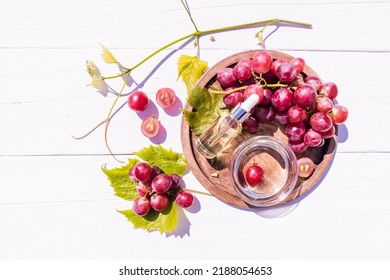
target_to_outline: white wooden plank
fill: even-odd
[[[197,196],[200,203],[191,213],[186,211],[186,215],[191,225],[185,222],[176,234],[182,234],[183,238],[171,236],[167,238],[157,233],[147,233],[141,230],[136,230],[115,210],[130,208],[130,203],[114,197],[108,183],[100,171],[99,164],[107,158],[93,157],[47,157],[1,158],[0,195],[0,223],[2,227],[0,234],[0,259],[108,259],[112,258],[141,259],[151,258],[148,250],[144,250],[144,242],[148,243],[148,248],[158,247],[153,258],[208,259],[229,259],[238,257],[252,259],[387,259],[390,253],[390,206],[388,202],[390,191],[386,176],[386,166],[380,163],[389,161],[389,154],[349,154],[339,153],[336,158],[327,176],[315,190],[297,204],[255,212],[236,209],[207,196]],[[188,187],[201,188],[190,173],[184,177]]]
[[[53,3],[46,0],[40,0],[33,3],[22,1],[13,1],[2,12],[0,19],[1,48],[76,48],[95,47],[97,41],[108,44],[112,47],[145,48],[153,49],[179,37],[192,32],[193,28],[178,0],[164,1],[164,5],[151,5],[145,1],[124,1],[118,2],[96,1],[57,1]],[[193,16],[201,29],[206,29],[275,18],[281,18],[312,23],[315,29],[286,28],[282,27],[267,42],[268,47],[278,49],[283,48],[305,50],[309,49],[328,50],[371,50],[384,51],[389,49],[385,37],[376,35],[373,29],[382,34],[388,33],[390,24],[388,16],[390,3],[386,1],[343,1],[339,2],[333,1],[310,2],[304,1],[279,1],[275,3],[271,1],[253,1],[245,3],[234,1],[211,1],[203,0],[189,2]],[[218,35],[216,44],[204,42],[205,47],[210,48],[244,49],[248,41],[253,41],[254,29],[241,32],[235,32],[233,36]]]

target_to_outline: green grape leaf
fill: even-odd
[[[166,174],[176,174],[182,177],[187,169],[187,162],[182,154],[172,151],[172,149],[167,150],[160,145],[156,146],[150,146],[139,151],[134,153],[138,157],[151,165],[156,165],[162,169]]]
[[[128,174],[130,169],[139,162],[137,159],[129,159],[128,164],[119,168],[106,169],[103,165],[102,170],[107,176],[112,188],[114,189],[115,195],[126,200],[133,200],[139,196],[136,191],[135,186],[136,186],[135,182],[131,181]]]
[[[207,68],[208,64],[206,61],[204,61],[200,60],[197,56],[188,56],[183,54],[179,57],[178,64],[178,78],[181,77],[187,88],[188,93],[189,92],[193,89],[200,78],[204,73]]]
[[[141,228],[147,230],[148,232],[153,231],[160,231],[160,234],[165,233],[169,233],[173,231],[173,230],[177,228],[178,218],[178,213],[176,207],[176,202],[171,202],[168,208],[161,212],[157,212],[152,209],[146,216],[142,217],[136,215],[132,209],[119,211],[118,212],[122,214],[133,224],[134,228]]]
[[[223,99],[221,95],[213,94],[209,92],[206,88],[201,88],[197,87],[192,90],[186,101],[191,105],[194,110],[190,111],[186,110],[183,111],[185,118],[194,134],[198,136],[203,133],[206,129],[210,127],[215,120],[220,116],[228,113],[228,111],[221,109],[223,106]]]

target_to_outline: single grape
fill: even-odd
[[[136,179],[134,171],[135,171],[134,165],[129,171],[129,176],[130,180],[134,182],[138,182],[137,177]]]
[[[335,133],[335,126],[332,126],[330,129],[324,132],[321,132],[322,137],[325,139],[327,139],[333,137],[333,136]]]
[[[247,183],[251,186],[256,186],[260,185],[263,182],[264,178],[264,173],[263,169],[259,166],[255,164],[249,166],[245,173],[245,179]]]
[[[179,187],[181,182],[181,177],[179,175],[175,174],[171,174],[171,179],[172,181],[170,189],[175,189]]]
[[[143,185],[138,184],[137,186],[136,184],[136,191],[140,197],[148,197],[150,194],[149,190]]]
[[[236,81],[236,78],[234,77],[233,70],[232,68],[223,68],[219,70],[217,74],[217,79],[221,86],[225,88],[228,87],[229,87],[234,85]]]
[[[168,108],[172,106],[175,103],[176,99],[176,95],[173,89],[169,88],[162,88],[158,90],[156,94],[156,100],[158,104],[159,105],[163,108]]]
[[[191,206],[192,205],[194,201],[194,197],[191,193],[187,191],[182,190],[178,192],[176,198],[176,203],[183,208],[187,208]]]
[[[142,121],[141,128],[141,130],[144,136],[150,138],[156,137],[158,133],[160,128],[160,123],[153,115],[149,117],[148,117]]]
[[[249,96],[253,94],[257,94],[259,96],[259,100],[257,104],[259,104],[262,100],[264,96],[264,92],[262,87],[258,85],[254,84],[249,86],[245,89],[243,96],[244,100],[246,100]]]
[[[295,141],[301,140],[304,136],[306,132],[306,128],[304,124],[302,123],[289,123],[285,128],[285,133],[290,140]]]
[[[312,86],[315,90],[317,90],[322,87],[322,81],[316,76],[307,76],[304,80],[305,84]]]
[[[310,129],[307,130],[304,136],[304,142],[307,146],[311,147],[315,147],[320,146],[323,140],[322,134],[317,132],[310,128]]]
[[[274,75],[277,75],[277,69],[281,64],[286,63],[286,61],[281,59],[277,59],[275,60],[274,60],[271,66],[271,70]]]
[[[335,104],[330,114],[330,116],[334,124],[337,125],[344,123],[347,120],[348,116],[348,110],[345,106],[337,104]]]
[[[235,65],[233,69],[233,74],[236,80],[241,81],[248,80],[252,75],[251,69],[251,65],[246,63],[239,63]]]
[[[143,182],[145,182],[150,179],[151,171],[149,164],[145,163],[146,162],[142,162],[137,164],[134,166],[134,175],[138,181]]]
[[[159,212],[163,211],[164,210],[168,207],[169,203],[169,198],[167,194],[165,193],[154,193],[150,198],[150,204],[153,209]]]
[[[270,106],[258,106],[256,110],[255,117],[258,122],[263,123],[268,123],[272,121],[275,117],[275,113],[274,109]]]
[[[302,72],[305,66],[305,62],[304,59],[303,59],[299,57],[295,57],[297,58],[293,58],[290,62],[291,65],[295,68],[297,73],[298,73]]]
[[[320,112],[316,112],[318,113],[313,114],[310,119],[310,124],[313,130],[320,133],[329,130],[333,125],[332,120],[327,114]]]
[[[148,214],[150,210],[150,202],[147,198],[143,197],[137,197],[133,202],[133,209],[134,213],[138,216],[144,216]]]
[[[134,111],[139,112],[144,111],[147,107],[149,103],[149,99],[147,95],[142,91],[135,91],[131,93],[128,99],[128,106]]]
[[[250,117],[245,120],[242,124],[243,129],[248,132],[251,133],[255,133],[258,129],[258,121],[254,118],[250,116]]]
[[[253,71],[260,74],[261,73],[265,73],[269,71],[271,67],[272,63],[272,57],[270,53],[266,51],[259,51],[255,53],[252,59],[252,67]]]
[[[288,121],[287,111],[275,111],[275,120],[280,123],[280,124],[285,125],[289,122]]]
[[[243,64],[249,66],[247,67],[251,67],[252,61],[250,58],[242,58],[236,63],[239,64]]]
[[[312,86],[304,84],[300,86],[295,90],[294,94],[294,98],[296,105],[301,107],[303,108],[310,107],[316,104],[316,102],[317,94],[315,90]]]
[[[313,172],[315,168],[315,166],[313,162],[310,158],[306,157],[301,157],[303,158],[298,159],[297,163],[298,165],[298,176],[302,178],[306,178],[310,176]]]
[[[332,100],[330,98],[326,97],[320,97],[322,98],[318,99],[316,106],[316,109],[320,112],[327,113],[332,110],[333,106],[334,105]]]
[[[280,81],[285,82],[289,82],[295,79],[297,72],[293,66],[289,63],[283,63],[278,66],[276,75],[279,77]]]
[[[260,102],[259,104],[262,105],[271,105],[272,96],[273,94],[271,90],[269,89],[263,89],[263,98]]]
[[[290,123],[298,123],[302,122],[307,118],[307,114],[305,110],[302,108],[298,106],[293,106],[288,110],[287,115],[289,124]]]
[[[308,147],[304,142],[303,139],[301,139],[296,141],[290,140],[289,139],[288,144],[292,150],[296,153],[302,153],[306,151]]]
[[[278,111],[285,111],[289,109],[293,104],[294,100],[294,96],[292,91],[290,89],[284,88],[279,88],[273,95],[271,100],[273,108]]]
[[[337,97],[338,93],[338,89],[336,84],[332,82],[326,82],[328,83],[324,83],[321,89],[321,93],[325,96],[331,99],[333,99]]]
[[[151,172],[149,181],[151,181],[158,175],[164,172],[157,166],[154,165],[149,168],[151,168]]]
[[[159,174],[153,179],[151,185],[153,190],[158,193],[162,193],[166,192],[170,189],[172,182],[171,176],[170,176],[166,174]]]
[[[224,95],[223,100],[226,106],[230,107],[234,107],[235,106],[243,101],[243,94],[241,91],[237,91],[230,94]]]

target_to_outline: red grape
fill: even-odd
[[[264,96],[264,92],[262,87],[258,85],[254,84],[249,86],[245,89],[243,96],[244,100],[246,100],[249,96],[253,94],[257,94],[259,97],[259,101],[256,103],[259,104],[261,102]]]
[[[290,140],[295,141],[302,139],[304,137],[306,130],[306,128],[304,124],[302,123],[294,123],[292,124],[288,124],[285,128],[285,132],[287,136]]]
[[[318,90],[322,85],[322,81],[316,76],[307,76],[304,80],[305,84],[312,86],[315,90]]]
[[[149,178],[150,182],[152,180],[158,175],[164,172],[157,166],[154,165],[150,167],[151,169],[150,180]]]
[[[313,114],[310,119],[310,124],[313,130],[320,133],[329,130],[332,126],[333,125],[332,120],[327,114],[320,112],[316,112],[318,113]]]
[[[166,174],[159,174],[152,180],[152,184],[151,185],[154,191],[158,193],[162,193],[166,192],[170,189],[172,182],[172,180],[170,176]]]
[[[297,123],[302,122],[306,119],[307,115],[306,111],[302,108],[297,106],[293,106],[288,110],[287,115],[289,124],[290,123]]]
[[[279,88],[273,95],[271,101],[272,101],[272,105],[276,111],[285,111],[289,109],[293,104],[294,100],[294,96],[292,91],[290,89],[284,88]]]
[[[336,84],[332,82],[328,82],[324,84],[323,85],[321,89],[321,93],[325,96],[331,99],[333,99],[337,97],[338,93],[338,89]]]
[[[325,139],[327,139],[333,137],[334,133],[335,135],[335,130],[336,130],[334,126],[333,125],[330,129],[324,132],[321,132],[322,137]]]
[[[312,86],[304,84],[300,86],[295,90],[294,95],[295,104],[303,108],[310,107],[316,104],[316,102],[317,94],[315,90]]]
[[[176,197],[176,200],[177,204],[183,208],[187,208],[191,206],[193,204],[194,200],[194,199],[193,195],[189,192],[182,190],[180,191],[179,191]]]
[[[233,74],[236,80],[241,81],[248,80],[252,75],[250,63],[249,65],[246,63],[239,63],[235,65],[233,69]]]
[[[129,176],[130,180],[134,182],[138,182],[137,177],[136,179],[134,172],[135,170],[134,165],[129,171]]]
[[[134,166],[134,175],[138,181],[143,182],[144,182],[150,179],[151,171],[150,167],[147,163],[143,162],[139,163]]]
[[[162,88],[158,90],[156,94],[156,100],[159,105],[163,108],[168,108],[172,106],[175,102],[176,100],[176,96],[174,91],[170,88]]]
[[[181,178],[179,175],[175,174],[171,174],[171,179],[172,181],[170,189],[175,189],[180,186]]]
[[[305,62],[304,59],[303,59],[299,57],[295,57],[297,58],[293,58],[290,62],[291,65],[295,68],[297,73],[298,73],[302,72],[305,66]]]
[[[263,123],[268,123],[272,121],[275,117],[275,112],[273,108],[269,106],[258,106],[256,110],[255,117],[258,122]]]
[[[226,106],[230,107],[234,107],[235,106],[243,101],[243,94],[241,91],[237,91],[230,94],[224,95],[223,100]]]
[[[245,175],[245,179],[248,184],[252,186],[257,186],[261,184],[263,182],[264,178],[264,172],[262,168],[260,166],[256,165],[252,165],[246,170]]]
[[[242,124],[242,126],[244,130],[250,133],[255,133],[258,129],[258,122],[255,118],[251,117],[248,117]]]
[[[320,146],[323,140],[322,134],[317,132],[310,128],[310,129],[307,130],[304,136],[304,142],[307,146],[311,147],[315,147]]]
[[[225,88],[231,86],[235,84],[236,80],[236,79],[233,74],[233,69],[231,68],[223,68],[219,70],[217,74],[217,79],[221,86]]]
[[[145,119],[143,121],[141,125],[141,130],[144,136],[151,138],[155,137],[158,133],[160,128],[160,124],[159,121],[153,116],[148,117]]]
[[[260,74],[261,73],[265,73],[269,71],[271,67],[272,63],[272,57],[270,53],[266,51],[259,51],[255,53],[252,59],[252,67],[253,71]]]
[[[285,125],[289,122],[288,121],[287,111],[276,111],[275,114],[275,120],[276,120],[281,124]]]
[[[259,104],[262,105],[271,105],[271,101],[273,93],[272,92],[270,89],[263,89],[263,98],[260,102]]]
[[[298,176],[302,178],[306,178],[310,176],[313,172],[315,168],[315,166],[313,162],[310,158],[306,157],[301,157],[303,158],[298,159],[297,164],[298,162]]]
[[[317,110],[321,112],[326,113],[332,110],[333,106],[334,105],[332,100],[330,98],[326,97],[321,97],[317,102],[316,106]]]
[[[139,112],[144,111],[147,107],[149,103],[149,99],[145,93],[141,91],[135,91],[131,93],[128,99],[128,106],[133,110],[137,112]]]
[[[343,123],[347,120],[348,116],[348,110],[345,106],[337,104],[335,104],[330,114],[332,120],[334,124],[338,125]]]
[[[169,198],[167,194],[165,193],[154,193],[150,198],[150,204],[153,209],[160,212],[161,211],[165,210],[168,207],[169,203]]]
[[[241,58],[238,62],[237,64],[243,64],[249,66],[247,67],[251,67],[252,61],[250,58]]]
[[[277,73],[276,74],[282,82],[289,82],[295,79],[297,72],[293,66],[289,63],[281,63],[277,69]]]
[[[136,191],[140,197],[148,197],[149,193],[149,190],[143,185],[136,185]]]
[[[271,70],[274,75],[277,75],[277,68],[282,64],[287,62],[281,59],[277,59],[275,60],[274,60],[271,66]]]
[[[144,197],[139,197],[135,199],[133,203],[133,210],[136,215],[140,216],[144,216],[148,214],[150,210],[150,203],[148,199]]]
[[[306,151],[308,147],[304,142],[303,139],[301,139],[296,141],[290,140],[289,139],[288,144],[292,150],[296,153],[302,153]]]

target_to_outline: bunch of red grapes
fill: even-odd
[[[250,133],[255,133],[258,129],[260,123],[269,123],[275,120],[285,126],[284,131],[288,138],[288,144],[295,153],[302,153],[309,147],[318,147],[324,144],[324,139],[331,138],[335,132],[335,126],[343,123],[349,117],[347,108],[334,102],[338,94],[338,89],[335,83],[331,82],[324,83],[316,76],[308,76],[303,73],[305,62],[302,58],[297,57],[288,62],[281,59],[273,59],[271,54],[266,51],[257,51],[252,58],[242,58],[234,66],[221,69],[217,75],[217,80],[226,93],[223,100],[226,106],[231,108],[242,102],[252,94],[259,95],[259,104],[251,110],[251,115],[243,124],[243,129]]]
[[[157,166],[151,166],[145,162],[140,162],[130,169],[129,174],[130,180],[136,183],[136,190],[139,196],[139,197],[134,200],[133,205],[133,210],[136,215],[141,216],[145,216],[152,210],[159,212],[163,211],[175,200],[178,205],[184,208],[188,208],[193,204],[194,198],[190,192],[186,191],[181,188],[181,177],[176,174],[167,175]]]

